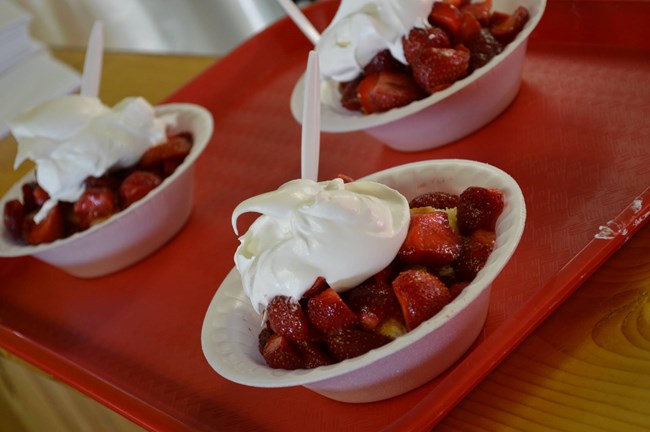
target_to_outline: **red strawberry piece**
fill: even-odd
[[[423,51],[412,65],[413,77],[420,87],[430,94],[443,89],[449,86],[459,79],[463,78],[468,74],[470,57],[469,51],[460,45],[458,49],[450,48],[430,48]]]
[[[462,15],[458,7],[450,3],[438,2],[434,2],[432,9],[428,17],[428,22],[433,26],[440,27],[449,33],[452,38],[456,37],[461,24]]]
[[[503,19],[503,15],[497,15],[490,24],[490,31],[495,38],[501,43],[505,45],[512,42],[528,21],[530,17],[528,10],[522,6],[518,6],[512,14],[505,19]]]
[[[470,64],[470,70],[475,70],[487,64],[489,61],[503,50],[503,46],[486,28],[481,28],[478,34],[473,39],[466,41],[465,46],[471,51]]]
[[[38,207],[35,202],[33,191],[37,184],[36,182],[29,182],[22,185],[21,189],[23,198],[23,205],[25,210],[25,214],[29,213],[37,209]]]
[[[93,224],[109,217],[118,211],[114,193],[111,189],[105,188],[87,188],[79,199],[74,205],[74,214],[79,222],[79,226],[82,230],[88,228]]]
[[[404,271],[398,275],[392,284],[393,289],[400,304],[404,318],[407,330],[411,330],[415,328],[425,321],[432,317],[451,301],[451,296],[449,290],[442,281],[435,276],[423,269],[410,269]]]
[[[463,245],[460,256],[454,266],[455,276],[458,281],[472,281],[478,272],[483,268],[494,248],[496,234],[492,231],[478,229],[471,234],[471,236],[464,238]]]
[[[272,330],[270,330],[267,326],[262,329],[258,335],[258,348],[261,354],[262,353],[263,353],[264,346],[265,346],[269,338],[274,334]]]
[[[281,335],[273,334],[268,338],[264,347],[262,350],[262,355],[269,367],[277,369],[282,369],[293,370],[303,368],[303,363],[299,352],[289,338]]]
[[[25,213],[24,205],[17,199],[6,201],[3,211],[3,220],[5,228],[14,239],[22,239],[22,230]]]
[[[325,333],[331,332],[338,329],[347,328],[351,327],[357,324],[357,318],[353,311],[347,306],[337,292],[333,288],[328,288],[319,294],[309,299],[307,303],[307,315],[310,321],[316,328]]]
[[[321,345],[312,341],[300,341],[295,344],[302,358],[302,366],[306,369],[310,369],[335,363],[332,358],[328,353],[326,346],[321,347]]]
[[[376,279],[374,277],[369,279],[360,285],[344,293],[346,303],[352,311],[356,313],[360,323],[363,328],[369,330],[374,330],[385,320],[389,318],[401,319],[401,312],[399,304],[393,292],[388,280]]]
[[[308,320],[299,303],[286,296],[276,296],[269,303],[266,310],[268,326],[274,333],[285,336],[295,341],[308,340],[310,333],[310,328]]]
[[[363,72],[364,75],[369,75],[373,74],[378,73],[385,70],[405,71],[405,65],[404,65],[392,56],[389,50],[385,49],[376,54],[366,66],[364,67]]]
[[[329,286],[326,281],[323,277],[318,277],[311,287],[303,294],[302,298],[307,299],[316,295],[328,288]]]
[[[366,353],[371,350],[383,346],[392,340],[386,336],[373,332],[355,329],[340,329],[326,335],[325,341],[330,352],[336,360],[340,361],[356,357]]]
[[[34,202],[37,207],[41,207],[50,197],[48,193],[40,186],[36,185],[33,189],[32,191]]]
[[[402,42],[405,58],[409,64],[413,64],[417,59],[423,50],[429,48],[447,48],[451,46],[450,39],[448,33],[439,27],[431,27],[426,29],[418,28],[414,28],[409,32],[408,36],[403,38]]]
[[[499,189],[479,187],[474,186],[468,188],[461,193],[457,209],[457,218],[459,231],[464,235],[468,235],[477,229],[483,229],[491,231],[495,230],[496,223],[505,206],[505,199],[503,193]]]
[[[37,223],[33,220],[33,215],[25,218],[23,225],[23,238],[28,244],[35,245],[43,243],[49,243],[63,237],[64,233],[64,219],[59,206],[56,206],[50,210],[43,220]]]
[[[469,3],[461,7],[460,9],[462,13],[468,13],[477,19],[481,26],[484,27],[488,26],[490,23],[490,17],[492,4],[491,0],[481,2]]]
[[[159,176],[151,172],[137,170],[139,171],[134,171],[125,178],[120,185],[118,193],[120,206],[122,208],[126,208],[135,202],[141,199],[145,196],[152,190],[161,184],[162,180]]]
[[[449,288],[450,294],[452,299],[454,299],[468,286],[470,282],[466,281],[462,281],[464,282],[456,282],[450,285]]]
[[[109,188],[116,191],[119,187],[120,179],[115,173],[111,173],[100,177],[95,177],[91,176],[87,178],[84,183],[87,188],[91,187],[100,188]]]
[[[413,79],[409,73],[386,70],[376,74],[366,76],[360,83],[358,87],[358,94],[363,113],[369,114],[388,111],[393,108],[404,106],[414,101],[421,99],[426,95]]]
[[[432,207],[436,209],[445,209],[457,207],[459,197],[458,195],[441,192],[431,192],[429,193],[425,193],[415,197],[410,201],[409,206],[411,208]]]
[[[469,3],[471,1],[469,0],[441,0],[447,3],[451,4],[459,8]]]
[[[353,111],[361,111],[361,104],[359,100],[358,90],[358,86],[364,76],[360,76],[354,80],[347,82],[343,82],[339,83],[339,91],[341,95],[341,104],[347,109]]]
[[[461,237],[451,229],[447,213],[440,211],[412,214],[409,229],[405,240],[398,252],[399,259],[411,265],[443,266],[452,262],[459,256],[461,248]]]
[[[141,158],[138,165],[143,168],[151,168],[161,163],[166,160],[177,159],[183,160],[189,153],[192,146],[192,142],[191,138],[184,134],[181,135],[169,136],[167,142],[149,148]]]
[[[480,22],[478,20],[474,15],[467,12],[464,12],[462,16],[461,26],[460,26],[458,35],[457,42],[462,44],[466,46],[471,52],[470,44],[478,37],[482,27]]]

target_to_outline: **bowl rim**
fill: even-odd
[[[269,373],[263,376],[257,376],[235,372],[229,366],[229,360],[224,360],[227,356],[211,356],[211,348],[215,343],[211,337],[214,322],[208,320],[213,315],[222,296],[232,297],[238,300],[243,300],[248,313],[254,312],[240,285],[239,278],[236,267],[230,271],[214,295],[207,310],[201,330],[201,342],[204,355],[214,370],[222,376],[234,382],[256,387],[275,388],[311,384],[348,374],[382,360],[421,340],[459,314],[484,291],[489,288],[514,253],[521,238],[525,227],[526,211],[524,196],[517,182],[508,174],[499,168],[482,162],[460,159],[440,159],[414,162],[386,169],[361,178],[358,180],[374,180],[398,170],[454,164],[466,168],[487,171],[497,175],[508,187],[511,196],[506,205],[511,207],[510,211],[515,213],[516,226],[508,229],[511,233],[504,243],[498,244],[501,254],[491,254],[484,268],[461,294],[435,315],[411,331],[378,348],[372,350],[360,356],[318,368],[293,370],[273,369],[264,364],[257,365]],[[233,292],[232,283],[239,283],[237,291]]]
[[[395,108],[385,112],[366,115],[329,104],[321,102],[321,131],[326,132],[349,132],[362,130],[385,125],[421,111],[439,103],[468,87],[497,67],[523,44],[527,42],[529,36],[539,23],[545,11],[547,0],[526,0],[536,6],[524,28],[513,41],[509,43],[503,51],[497,55],[487,64],[466,77],[455,82],[446,89],[436,92],[423,99],[412,102],[406,106]],[[290,110],[297,123],[302,124],[303,99],[305,74],[303,73],[298,79],[292,91],[290,99]],[[337,92],[334,87],[338,84],[332,80],[321,80],[321,95],[328,93],[336,94]]]
[[[154,106],[157,115],[176,113],[180,116],[184,114],[190,114],[204,124],[205,128],[201,130],[199,136],[195,138],[191,151],[180,166],[157,187],[151,191],[143,198],[134,203],[127,208],[113,215],[106,220],[83,231],[75,233],[65,238],[58,239],[52,242],[34,245],[19,244],[10,239],[4,226],[1,227],[0,237],[0,257],[15,257],[35,255],[67,246],[96,232],[117,223],[130,214],[136,212],[163,191],[165,187],[173,182],[191,168],[196,160],[206,148],[212,135],[214,126],[213,117],[207,109],[199,105],[188,103],[171,103]],[[35,166],[10,187],[10,188],[0,200],[0,209],[3,209],[6,202],[17,197],[24,182],[34,180]],[[171,131],[183,132],[173,125]]]

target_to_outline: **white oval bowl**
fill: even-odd
[[[72,236],[49,243],[34,246],[19,244],[12,240],[4,228],[0,237],[0,257],[14,257],[30,255],[61,269],[74,276],[88,278],[103,276],[120,270],[135,263],[154,252],[169,240],[183,227],[191,212],[193,192],[194,163],[207,145],[213,133],[213,117],[205,108],[192,104],[167,104],[154,107],[157,115],[177,113],[177,124],[170,132],[192,132],[194,141],[192,149],[182,164],[156,188],[140,200],[104,221]],[[0,210],[9,200],[22,198],[21,186],[28,181],[35,181],[35,173],[32,169],[8,191],[0,202]]]
[[[435,93],[426,98],[386,112],[367,115],[345,109],[340,102],[340,95],[335,82],[325,79],[321,84],[321,131],[334,133],[364,131],[393,149],[406,152],[426,150],[450,143],[470,134],[489,123],[508,107],[519,91],[529,35],[539,23],[546,5],[546,0],[494,0],[492,10],[511,13],[520,5],[529,8],[530,18],[525,27],[507,47],[487,64],[444,90]],[[295,85],[290,100],[291,111],[295,119],[301,124],[304,99],[304,74]]]
[[[203,323],[201,336],[203,352],[208,362],[217,373],[234,382],[255,387],[284,387],[302,385],[331,399],[356,403],[383,400],[409,391],[431,380],[458,360],[478,336],[486,318],[489,302],[491,285],[515,251],[524,229],[526,214],[524,197],[516,181],[500,169],[483,163],[464,160],[431,160],[399,166],[376,173],[364,178],[386,184],[402,192],[409,200],[423,192],[440,191],[458,194],[471,185],[502,189],[505,195],[505,208],[496,225],[496,245],[485,266],[459,296],[446,306],[437,314],[410,332],[381,347],[355,358],[313,369],[288,371],[268,367],[258,350],[258,339],[262,318],[253,309],[242,288],[239,274],[235,268],[228,274],[211,301]]]

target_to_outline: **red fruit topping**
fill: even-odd
[[[457,209],[458,228],[463,235],[468,235],[477,229],[482,229],[490,231],[495,231],[496,222],[503,210],[505,205],[505,199],[503,193],[498,189],[491,189],[480,187],[469,187],[461,193]]]
[[[34,204],[38,207],[40,207],[50,198],[48,193],[41,187],[41,186],[37,185],[33,188],[32,192]]]
[[[462,282],[456,282],[450,285],[449,288],[450,294],[452,299],[454,299],[468,286],[470,282],[466,281]]]
[[[443,89],[449,86],[459,79],[463,78],[468,74],[470,58],[470,52],[461,45],[458,49],[450,48],[430,48],[423,51],[412,65],[413,76],[418,85],[430,94]]]
[[[511,42],[523,28],[528,21],[530,17],[528,10],[525,7],[519,6],[515,10],[511,15],[504,19],[504,14],[493,14],[493,19],[490,23],[490,31],[495,38],[501,43],[505,45]]]
[[[443,0],[443,2],[451,4],[459,8],[469,3],[471,1],[469,0]]]
[[[454,267],[456,279],[460,281],[470,281],[474,279],[479,271],[483,268],[486,262],[493,250],[496,237],[496,234],[492,231],[478,229],[472,233],[472,235],[464,239],[460,256]]]
[[[152,190],[162,183],[162,178],[153,173],[146,171],[134,171],[126,177],[120,186],[118,191],[120,206],[122,208],[127,208],[132,204],[145,196]]]
[[[82,230],[86,229],[95,223],[105,219],[116,213],[118,209],[116,205],[115,195],[111,189],[105,188],[87,188],[74,206],[74,214],[78,220],[79,226]]]
[[[385,70],[402,71],[406,70],[404,65],[393,57],[388,49],[378,52],[369,63],[365,66],[363,70],[363,74],[367,76],[368,75],[375,74]]]
[[[398,257],[407,264],[420,265],[443,266],[452,262],[459,256],[461,248],[461,237],[451,229],[447,213],[440,211],[412,214],[409,229],[405,240],[398,253]]]
[[[151,168],[164,161],[173,160],[173,159],[180,160],[184,159],[190,152],[192,145],[191,137],[184,134],[173,136],[169,136],[167,142],[157,145],[148,149],[139,161],[139,166],[142,168]]]
[[[64,219],[59,206],[54,206],[41,222],[37,223],[33,220],[33,217],[25,217],[23,225],[23,238],[29,245],[34,245],[51,242],[63,237],[64,233]]]
[[[13,238],[18,239],[22,238],[23,223],[25,215],[25,209],[22,203],[17,198],[6,202],[4,207],[3,218],[4,226]]]
[[[428,48],[449,48],[451,45],[449,37],[446,31],[438,27],[431,27],[426,29],[416,28],[412,29],[409,33],[408,36],[403,38],[402,43],[406,60],[410,64],[414,63],[420,55],[422,51]]]
[[[382,346],[391,341],[391,339],[378,333],[354,329],[340,329],[326,335],[325,339],[328,349],[336,360],[341,361],[347,359],[356,357],[366,353],[371,350]]]
[[[385,320],[389,318],[401,319],[401,310],[397,300],[388,281],[373,277],[351,290],[345,293],[345,299],[351,310],[357,314],[360,323],[363,328],[369,330],[374,330]]]
[[[307,340],[309,336],[309,323],[299,303],[291,300],[288,296],[275,296],[268,305],[266,311],[268,323],[268,327],[275,333],[289,338],[296,341]]]
[[[35,210],[37,210],[37,206],[34,199],[33,191],[37,184],[36,182],[29,182],[24,184],[23,184],[21,189],[23,198],[23,205],[25,210],[25,214],[29,213]]]
[[[475,17],[479,23],[480,26],[484,27],[488,26],[490,22],[491,8],[491,0],[486,0],[488,1],[473,3],[469,3],[461,7],[460,9],[462,13],[468,13]]]
[[[470,65],[470,69],[475,70],[485,65],[495,56],[503,50],[503,45],[498,41],[494,37],[487,29],[482,28],[478,34],[472,39],[467,41],[465,45],[471,50]]]
[[[457,42],[462,44],[472,51],[468,44],[472,42],[476,38],[477,38],[482,28],[480,23],[475,16],[469,13],[464,12],[462,16],[462,20],[457,39]]]
[[[455,38],[461,25],[461,19],[462,15],[459,9],[453,4],[441,2],[434,2],[432,9],[428,17],[429,23],[434,26],[440,27],[449,33],[453,37]]]
[[[361,76],[352,81],[339,83],[339,91],[341,95],[341,102],[342,106],[349,110],[356,111],[361,111],[361,104],[359,100],[358,90],[358,86],[361,81],[363,77]]]
[[[393,108],[400,107],[427,96],[408,73],[386,70],[376,74],[366,76],[360,83],[358,87],[358,94],[363,113],[368,114],[387,111]]]
[[[338,329],[348,328],[357,324],[357,319],[354,313],[344,302],[336,291],[332,288],[328,288],[316,296],[310,298],[307,303],[307,315],[311,323],[322,332],[328,333]]]
[[[443,282],[435,276],[422,269],[411,269],[404,271],[397,276],[392,285],[396,296],[401,306],[407,330],[412,330],[428,319],[432,317],[451,301],[451,296],[449,291]]]
[[[267,363],[271,368],[292,370],[302,368],[303,366],[302,360],[300,355],[296,348],[292,343],[290,339],[281,335],[274,334],[269,336],[262,350],[262,355]]]
[[[458,195],[441,192],[431,192],[422,194],[412,199],[409,204],[410,209],[411,208],[431,207],[435,209],[445,209],[457,207],[459,197]]]
[[[330,355],[328,354],[326,346],[321,347],[320,344],[310,341],[302,341],[295,344],[302,358],[302,368],[309,369],[334,363],[334,362]]]
[[[326,281],[323,277],[318,277],[312,286],[304,293],[302,297],[303,299],[312,297],[318,294],[328,288],[330,288]]]

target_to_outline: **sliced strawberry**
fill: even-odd
[[[347,306],[337,292],[333,288],[328,288],[319,294],[309,299],[307,303],[307,315],[310,321],[316,328],[325,333],[331,332],[338,329],[347,328],[351,327],[357,324],[357,318],[353,311]]]
[[[347,359],[356,357],[366,353],[371,350],[382,346],[391,341],[389,337],[373,332],[354,329],[340,329],[326,335],[326,342],[329,350],[336,360],[341,361]]]
[[[430,94],[442,90],[468,74],[469,68],[470,55],[469,50],[463,49],[461,44],[458,49],[450,48],[430,48],[423,51],[412,65],[413,76],[418,85]]]
[[[113,172],[106,175],[99,177],[95,177],[91,176],[85,179],[85,184],[86,188],[92,187],[99,188],[108,188],[116,191],[119,187],[120,181],[120,174]]]
[[[434,2],[432,9],[428,17],[428,22],[434,26],[440,27],[449,33],[452,38],[456,37],[461,24],[462,15],[459,8],[452,4],[441,2]]]
[[[192,137],[182,133],[181,135],[169,136],[167,142],[154,146],[147,150],[140,160],[138,165],[142,168],[151,168],[161,163],[166,160],[177,159],[183,160],[190,152],[192,145]]]
[[[470,70],[475,70],[487,64],[489,61],[503,50],[503,46],[486,28],[481,28],[478,34],[473,39],[466,41],[465,46],[471,51],[470,64]]]
[[[449,286],[449,290],[451,295],[451,298],[454,299],[468,286],[470,282],[469,281],[465,281],[463,282],[456,282],[452,284]]]
[[[23,239],[29,244],[34,245],[51,242],[63,237],[64,233],[64,219],[59,206],[54,206],[43,220],[37,223],[33,220],[33,215],[25,217],[23,225]]]
[[[6,229],[14,239],[22,239],[22,229],[25,216],[25,208],[21,201],[17,199],[6,201],[3,211],[3,221]]]
[[[32,193],[33,195],[34,202],[37,207],[41,207],[50,197],[48,193],[40,186],[36,185],[33,189]]]
[[[286,296],[276,296],[268,304],[266,311],[269,328],[275,333],[289,338],[296,341],[305,340],[309,339],[309,323],[299,303]]]
[[[447,3],[451,4],[459,8],[469,3],[471,1],[469,0],[441,0]]]
[[[425,193],[415,197],[409,203],[409,208],[414,208],[431,207],[435,209],[445,209],[457,207],[459,197],[455,194],[451,194],[443,192],[431,192],[429,193]]]
[[[470,44],[478,37],[482,27],[481,24],[475,16],[467,12],[463,12],[462,17],[461,25],[459,29],[459,33],[457,38],[457,42],[462,44],[467,47],[471,50]]]
[[[318,277],[311,287],[303,294],[302,298],[307,299],[316,295],[328,288],[330,288],[326,281],[323,277]]]
[[[497,14],[495,18],[493,13],[494,20],[490,24],[490,31],[495,38],[501,43],[505,45],[512,42],[528,21],[530,17],[528,10],[522,6],[518,6],[512,14],[505,19],[503,19],[503,14]]]
[[[405,65],[404,65],[392,56],[389,50],[385,49],[376,54],[367,65],[363,68],[363,74],[367,76],[368,75],[375,74],[386,70],[401,71],[405,71]]]
[[[451,229],[447,213],[440,211],[412,214],[409,229],[405,240],[398,252],[399,259],[411,265],[443,266],[452,262],[459,256],[461,248],[461,237]]]
[[[422,269],[410,269],[404,271],[397,276],[392,285],[394,291],[400,304],[406,325],[406,327],[409,331],[415,328],[425,321],[432,317],[451,301],[451,296],[447,287],[437,277]]]
[[[364,113],[368,114],[388,111],[393,108],[404,106],[414,101],[421,99],[427,96],[408,73],[386,70],[377,74],[373,74],[365,77],[360,83],[358,87],[358,92],[359,100]]]
[[[475,17],[478,21],[482,27],[487,27],[490,23],[491,10],[492,4],[491,0],[487,0],[482,2],[469,3],[461,7],[460,9],[462,13],[468,13]]]
[[[35,211],[38,207],[35,201],[33,191],[35,187],[36,189],[37,183],[35,182],[29,182],[24,184],[23,184],[21,188],[23,200],[22,201],[25,210],[25,214]]]
[[[399,304],[388,281],[380,279],[371,278],[360,285],[344,293],[346,303],[352,311],[356,313],[360,323],[363,328],[369,330],[374,330],[383,322],[389,318],[400,318],[401,316]]]
[[[262,350],[262,355],[270,368],[293,370],[303,368],[302,358],[296,348],[293,344],[290,339],[281,335],[273,334],[268,338],[264,347]]]
[[[118,211],[116,203],[115,195],[111,189],[107,188],[87,188],[79,199],[74,205],[74,213],[79,223],[79,227],[83,230],[88,228],[93,224],[105,219],[109,217]]]
[[[448,33],[444,30],[438,27],[431,27],[426,29],[418,28],[414,28],[409,32],[408,36],[403,38],[402,43],[405,57],[408,63],[412,64],[417,61],[417,59],[423,50],[429,48],[449,48],[451,45],[450,39]]]
[[[353,111],[361,111],[361,105],[359,99],[358,90],[358,86],[363,78],[362,74],[359,77],[351,81],[339,83],[338,88],[341,95],[340,101],[344,108]]]
[[[151,172],[146,171],[136,170],[127,176],[120,185],[118,193],[120,206],[123,209],[128,207],[135,202],[141,199],[145,196],[152,190],[162,183],[161,177]]]
[[[505,199],[503,193],[499,189],[479,187],[474,186],[468,188],[461,193],[457,209],[458,227],[462,235],[468,235],[477,229],[482,229],[494,232],[497,220],[504,208],[505,204]]]
[[[321,347],[321,345],[312,341],[302,341],[295,344],[302,359],[302,367],[306,369],[310,369],[335,363],[332,357],[328,354],[326,346]]]
[[[483,268],[494,248],[496,234],[492,231],[478,229],[469,236],[464,239],[460,257],[454,265],[455,276],[458,281],[472,281],[478,272]]]

